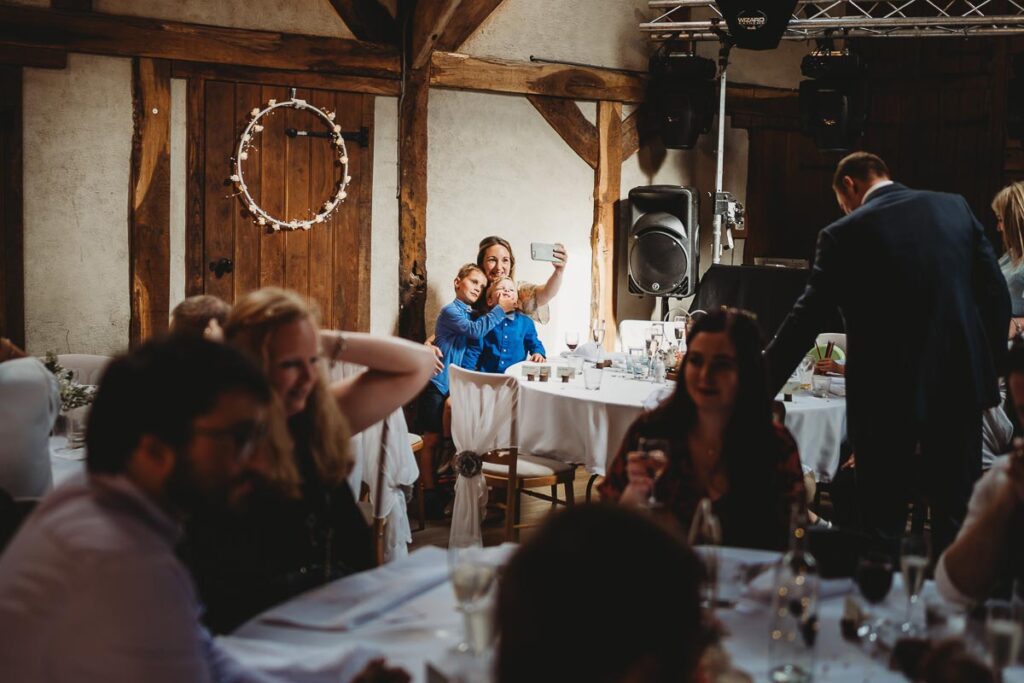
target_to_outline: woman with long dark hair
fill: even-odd
[[[548,302],[554,298],[561,286],[564,270],[567,260],[567,253],[563,245],[555,244],[554,256],[558,259],[552,263],[554,270],[547,282],[541,285],[515,280],[515,259],[511,245],[508,241],[498,236],[489,236],[480,241],[476,263],[483,271],[489,283],[493,284],[504,278],[510,278],[516,283],[521,311],[539,323],[546,323],[549,319]]]
[[[631,426],[601,488],[602,499],[642,505],[652,494],[687,529],[702,498],[709,498],[720,521],[724,544],[744,547],[785,548],[791,504],[805,502],[801,468],[796,444],[786,428],[773,422],[758,327],[749,313],[725,308],[700,319],[690,331],[683,371],[673,396],[655,410],[642,416]],[[670,444],[666,469],[655,481],[637,450],[641,438],[666,439]]]

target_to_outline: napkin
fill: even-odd
[[[354,575],[322,587],[272,609],[257,618],[261,621],[320,630],[347,630],[355,628],[390,611],[447,581],[448,573],[446,552],[439,547],[422,548],[401,561],[387,565],[374,571]]]
[[[770,603],[774,592],[774,578],[775,568],[772,566],[767,568],[751,580],[742,593],[744,598],[760,602]],[[819,599],[825,599],[844,595],[853,591],[853,583],[851,579],[846,577],[834,579],[819,579]]]
[[[256,640],[230,636],[223,636],[216,639],[219,646],[246,667],[274,675],[293,683],[347,683],[363,670],[371,660],[382,657],[383,653],[375,649],[355,644],[335,644],[328,648],[310,648],[270,641]]]

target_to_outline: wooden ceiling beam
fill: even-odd
[[[400,35],[397,23],[386,8],[376,0],[328,0],[346,26],[358,40],[398,46]]]
[[[397,48],[374,43],[323,37],[192,24],[137,17],[75,12],[0,5],[0,44],[63,50],[74,52],[233,64],[252,67],[348,74],[390,78],[400,78],[401,66]]]
[[[551,96],[579,100],[639,103],[644,100],[647,78],[640,76],[602,68],[479,58],[457,53],[433,52],[431,62],[430,85],[434,87],[502,93]]]
[[[374,95],[399,96],[401,91],[401,81],[392,79],[377,78],[352,75],[311,72],[305,71],[285,71],[249,68],[240,66],[178,61],[173,61],[172,66],[172,78],[196,78],[235,81],[273,85],[286,84],[293,87],[332,90]]]
[[[589,122],[575,102],[568,99],[527,94],[527,98],[563,140],[592,168],[596,169],[598,162],[598,134],[596,126]]]
[[[64,50],[55,50],[43,48],[30,48],[6,45],[0,44],[0,65],[11,66],[19,66],[40,68],[61,69],[66,68],[67,54]]]
[[[497,7],[501,4],[502,0],[462,0],[457,15],[451,18],[437,42],[435,49],[450,52],[458,51],[466,41]]]
[[[413,17],[410,56],[410,64],[413,69],[420,69],[430,61],[430,56],[449,23],[460,7],[462,0],[420,0],[416,5]]]

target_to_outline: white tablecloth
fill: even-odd
[[[553,373],[547,382],[527,381],[522,372],[522,364],[516,364],[506,370],[506,374],[517,377],[520,383],[519,446],[530,453],[581,464],[590,472],[603,475],[607,464],[614,458],[630,425],[643,411],[645,401],[672,385],[630,379],[611,369],[604,369],[600,390],[586,390],[582,374],[565,383]]]
[[[784,402],[786,409],[785,423],[797,443],[803,465],[814,473],[816,479],[831,479],[835,474],[839,464],[841,443],[846,433],[846,403],[845,398],[833,395],[828,398],[817,398],[805,392],[794,394],[792,402]],[[781,394],[777,399],[782,400]]]
[[[56,487],[77,474],[85,471],[85,447],[68,450],[65,449],[66,443],[66,437],[54,437],[49,438],[50,457],[53,479],[53,486]]]
[[[454,596],[447,580],[437,584],[436,575],[443,573],[446,562],[445,551],[430,546],[383,567],[342,579],[314,592],[299,597],[252,620],[219,643],[245,663],[266,665],[267,660],[277,659],[276,672],[286,673],[289,666],[335,658],[363,647],[383,653],[391,663],[405,668],[416,681],[424,681],[426,662],[443,663],[450,657],[448,650],[461,636],[461,617],[455,610]],[[873,659],[866,650],[842,640],[839,625],[844,596],[835,593],[853,590],[849,580],[828,583],[831,591],[819,601],[819,631],[816,652],[816,681],[847,683],[905,681],[901,675],[887,670],[884,661]],[[715,610],[728,632],[724,645],[735,666],[751,674],[756,681],[767,680],[770,608],[765,603],[744,599],[735,608]],[[738,549],[722,548],[722,581],[729,581],[729,567],[744,563],[771,563],[778,554]],[[335,604],[335,616],[350,615],[360,610],[371,617],[346,630],[314,627],[312,622],[321,622]],[[897,620],[903,615],[905,600],[898,573],[889,597],[879,611]],[[300,620],[307,618],[311,624],[290,626],[272,620],[283,613]],[[508,546],[486,550],[498,562]],[[420,576],[422,590],[409,590]],[[323,680],[345,680],[325,673]],[[408,582],[394,581],[405,574],[410,577]]]
[[[603,475],[617,452],[630,425],[646,409],[656,407],[658,398],[665,398],[673,391],[674,383],[660,384],[628,378],[611,369],[605,369],[599,390],[587,390],[581,375],[564,384],[554,371],[548,382],[528,381],[522,373],[522,363],[506,369],[506,374],[517,377],[521,387],[519,421],[520,447],[531,453],[554,458],[566,462],[582,463],[589,472]],[[844,398],[835,396],[823,400],[802,392],[786,403],[786,425],[796,440],[803,464],[820,478],[823,473],[833,477],[839,461],[841,440],[845,434],[846,414]]]

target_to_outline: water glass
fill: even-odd
[[[797,372],[801,389],[806,391],[812,389],[812,381],[814,368],[815,364],[813,359],[809,357],[805,357],[798,366]]]
[[[89,404],[64,411],[66,443],[60,450],[69,451],[81,448],[85,445],[86,429],[90,407]]]
[[[831,382],[831,377],[824,375],[812,375],[812,395],[819,398],[828,398],[830,394]]]
[[[585,388],[588,390],[596,390],[600,389],[603,373],[602,368],[594,367],[586,367],[584,370],[584,378]]]
[[[1016,662],[1019,655],[1022,636],[1022,624],[1016,617],[1013,604],[1009,601],[997,600],[990,600],[986,605],[986,619],[985,628],[986,642],[996,683],[1001,683],[1004,668]]]
[[[463,640],[455,647],[458,652],[480,655],[486,652],[492,640],[492,632],[488,611],[487,599],[495,582],[495,567],[483,560],[483,550],[478,544],[470,543],[466,545],[454,545],[449,548],[449,574],[456,600],[458,610],[463,614],[464,628]]]

